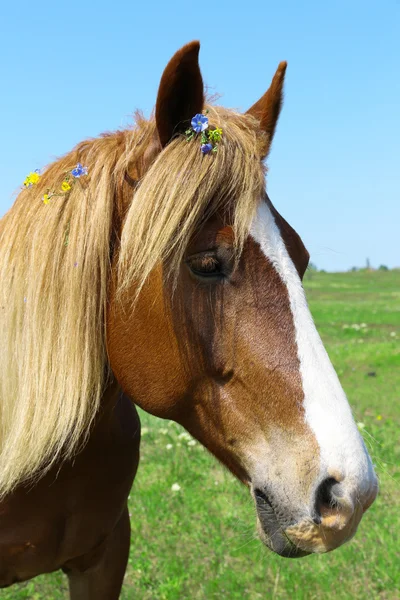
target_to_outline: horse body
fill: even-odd
[[[119,386],[115,383],[109,386],[102,399],[102,408],[93,427],[89,441],[74,461],[55,466],[33,486],[21,485],[0,503],[0,587],[6,587],[42,574],[62,569],[68,574],[72,599],[90,598],[107,599],[118,597],[128,557],[130,529],[127,507],[127,499],[136,471],[139,459],[140,424],[135,407],[129,399],[120,393]]]
[[[375,499],[378,482],[345,396],[308,311],[301,282],[310,257],[300,238],[273,206],[266,193],[264,160],[268,154],[280,112],[286,63],[281,63],[267,92],[245,115],[204,103],[204,89],[198,62],[199,44],[194,42],[180,49],[166,67],[160,83],[154,120],[146,121],[139,117],[135,128],[86,142],[46,169],[36,188],[23,190],[0,228],[0,334],[5,346],[0,355],[0,421],[1,431],[0,580],[4,586],[60,567],[69,574],[72,600],[113,600],[118,597],[129,547],[129,520],[125,503],[138,465],[139,425],[135,408],[129,408],[129,399],[148,412],[180,423],[248,487],[256,508],[257,525],[262,541],[280,555],[290,557],[333,550],[353,536],[363,513]],[[193,133],[185,134],[195,114],[195,125],[210,120],[209,140],[219,140],[212,153]],[[71,187],[69,182],[77,162],[83,177]],[[125,394],[113,409],[120,387]],[[65,193],[55,191],[63,182]]]

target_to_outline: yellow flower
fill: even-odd
[[[25,187],[29,187],[34,184],[38,183],[38,182],[40,179],[40,174],[36,171],[34,172],[30,172],[23,182],[23,184]]]
[[[34,172],[29,174],[30,183],[35,184],[39,182],[40,176],[37,172]]]
[[[376,419],[380,421],[381,419],[382,421],[382,416],[381,415],[377,415]]]
[[[63,182],[61,186],[62,191],[66,192],[67,191],[71,189],[71,185],[66,181],[63,181]]]
[[[222,133],[223,133],[221,128],[216,128],[213,130],[209,130],[208,135],[209,139],[214,143],[218,143],[221,139],[222,137]]]
[[[44,194],[42,199],[44,204],[48,204],[50,199],[50,195],[48,194]]]

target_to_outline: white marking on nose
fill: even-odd
[[[255,217],[250,233],[265,255],[273,265],[287,288],[296,334],[296,338],[304,396],[305,420],[313,432],[320,447],[320,477],[333,477],[340,478],[350,494],[357,494],[357,499],[366,501],[366,497],[377,484],[371,461],[355,423],[347,399],[315,326],[307,304],[301,281],[296,269],[289,255],[271,211],[266,203],[262,202]]]

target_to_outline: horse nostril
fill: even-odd
[[[340,483],[332,477],[329,477],[322,481],[318,487],[316,492],[315,507],[316,515],[313,522],[319,523],[321,522],[321,518],[326,510],[330,510],[339,506],[337,499],[341,497],[340,490]]]

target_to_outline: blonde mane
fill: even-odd
[[[110,255],[116,216],[122,218],[120,206],[126,205],[117,267],[119,292],[139,291],[157,263],[167,260],[172,271],[176,270],[189,239],[204,220],[222,207],[231,218],[239,253],[245,239],[264,184],[264,173],[260,162],[261,146],[265,145],[254,119],[218,107],[208,106],[210,124],[223,128],[224,136],[216,154],[203,156],[197,141],[188,142],[181,136],[176,138],[159,154],[129,198],[122,200],[128,186],[124,181],[125,173],[143,162],[144,152],[155,136],[155,122],[139,119],[135,128],[81,143],[70,153],[48,167],[37,185],[22,191],[11,209],[0,223],[0,496],[10,492],[18,483],[38,477],[58,461],[72,457],[86,441],[107,381],[108,365],[106,350],[105,315],[111,267]],[[88,177],[77,180],[69,193],[44,205],[42,198],[47,189],[59,189],[65,173],[75,167],[78,161],[89,167]]]

